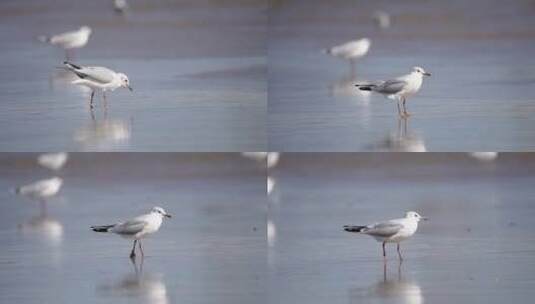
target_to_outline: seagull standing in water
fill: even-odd
[[[382,242],[383,255],[386,259],[385,243],[397,243],[397,250],[400,260],[403,260],[400,250],[400,242],[410,238],[416,231],[418,227],[418,222],[421,220],[427,220],[427,218],[421,216],[416,212],[410,211],[406,213],[405,218],[395,219],[364,226],[356,226],[348,225],[344,226],[344,230],[348,232],[360,233],[369,235],[375,238],[377,241]]]
[[[15,192],[20,195],[32,198],[33,199],[39,200],[42,202],[58,193],[63,183],[63,179],[58,177],[54,177],[49,179],[40,180],[31,184],[26,185],[16,188]]]
[[[63,48],[65,51],[66,59],[69,59],[69,51],[73,49],[80,48],[84,47],[88,41],[92,31],[90,27],[86,26],[82,26],[80,29],[51,36],[47,36],[43,35],[38,37],[39,41]]]
[[[88,66],[86,67],[78,65],[65,61],[64,64],[67,70],[72,71],[80,78],[73,81],[72,84],[83,85],[88,87],[92,90],[90,98],[90,108],[93,109],[93,99],[95,91],[99,90],[103,92],[104,101],[106,98],[105,91],[113,91],[118,88],[122,87],[127,88],[131,91],[134,91],[130,85],[128,77],[123,73],[118,73],[110,69],[103,67],[98,67]]]
[[[398,114],[402,117],[407,117],[411,114],[407,112],[406,105],[406,98],[413,95],[419,91],[422,85],[424,76],[432,76],[421,67],[413,67],[412,72],[411,73],[391,80],[379,81],[368,83],[362,83],[354,85],[360,90],[376,92],[385,95],[387,98],[397,100]],[[401,109],[400,102],[402,102],[403,108],[403,112]]]
[[[91,226],[91,229],[96,232],[111,232],[119,235],[125,238],[134,239],[132,250],[130,256],[133,260],[135,256],[135,251],[136,243],[139,242],[139,247],[142,257],[144,256],[141,243],[141,239],[159,230],[164,217],[171,218],[171,215],[166,212],[162,207],[153,207],[149,213],[134,218],[126,221],[110,225],[96,226]]]
[[[351,70],[353,74],[355,67],[355,60],[356,60],[366,55],[369,49],[371,44],[371,40],[367,38],[363,38],[361,39],[347,42],[343,44],[332,47],[328,49],[324,50],[324,52],[330,55],[344,59],[349,60],[351,64]]]

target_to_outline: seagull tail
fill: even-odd
[[[343,227],[345,231],[350,232],[360,232],[367,226],[358,226],[346,225]]]
[[[96,232],[108,232],[109,229],[115,226],[113,225],[104,225],[102,226],[91,226],[91,229]]]
[[[324,54],[328,54],[330,55],[332,51],[331,50],[330,48],[325,48],[327,49],[323,49],[320,51]]]
[[[372,91],[375,86],[376,88],[376,85],[364,84],[355,84],[355,85],[359,90],[366,91]]]

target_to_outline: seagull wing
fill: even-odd
[[[67,32],[60,34],[55,35],[50,38],[50,43],[54,45],[60,45],[67,44],[77,39],[77,35],[79,35],[79,31],[69,31],[71,32]]]
[[[42,180],[31,184],[23,186],[18,189],[18,192],[23,195],[33,196],[37,196],[42,192],[49,186],[48,184],[49,180]]]
[[[111,232],[121,235],[134,235],[142,231],[148,224],[146,221],[137,219],[133,219],[116,225],[111,229]]]
[[[392,222],[381,222],[383,223],[379,223],[367,226],[363,229],[361,231],[362,233],[378,237],[389,237],[399,232],[403,227],[401,224]]]
[[[404,89],[407,84],[408,84],[407,81],[403,80],[388,80],[379,84],[374,90],[381,93],[389,95],[398,93],[399,92]]]
[[[103,84],[111,82],[114,80],[115,72],[107,68],[103,67],[82,67],[82,69],[74,71],[80,78],[87,79],[87,78],[96,82],[102,83]]]
[[[115,72],[110,69],[103,67],[87,67],[81,66],[68,62],[64,62],[68,70],[73,71],[79,78],[86,79],[103,84],[109,83],[113,81],[115,77]]]

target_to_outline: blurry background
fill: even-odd
[[[33,0],[29,1],[0,1],[0,129],[0,150],[5,151],[199,151],[239,151],[266,150],[265,116],[266,112],[266,40],[267,4],[266,0],[222,1],[160,1],[128,0],[129,7],[125,14],[115,14],[111,1],[96,1],[68,0],[50,1]],[[75,77],[70,73],[57,69],[65,59],[64,50],[38,42],[37,36],[56,34],[76,30],[83,25],[89,25],[93,31],[85,48],[75,50],[72,61],[84,65],[100,65],[128,74],[134,93],[122,88],[108,94],[108,108],[106,112],[100,98],[96,96],[96,109],[89,111],[89,89],[69,84]]]
[[[269,199],[268,236],[269,294],[272,303],[480,303],[529,302],[535,295],[535,188],[535,155],[516,153],[499,154],[496,158],[469,155],[465,153],[418,154],[414,153],[287,153],[282,155],[279,165],[269,173],[276,183]],[[410,209],[430,218],[428,222],[421,222],[415,236],[400,244],[405,260],[399,265],[395,244],[387,244],[387,263],[384,269],[381,244],[368,236],[349,233],[342,230],[344,224],[365,225],[379,221],[403,217]]]
[[[518,151],[532,151],[535,147],[535,93],[533,89],[535,78],[535,3],[529,0],[519,0],[504,2],[495,0],[453,1],[428,0],[378,1],[341,0],[327,1],[313,0],[301,1],[272,0],[271,4],[268,51],[269,55],[269,116],[268,123],[270,151],[307,151]],[[386,79],[407,74],[413,66],[421,66],[433,74],[426,78],[419,93],[406,102],[412,115],[404,126],[398,122],[396,104],[382,96],[356,90],[354,84],[358,81]],[[365,37],[372,39],[368,54],[356,63],[355,73],[351,76],[349,62],[321,53],[323,49]],[[379,10],[390,16],[390,28],[380,28],[375,17]]]
[[[0,274],[0,303],[111,303],[260,303],[265,301],[265,268],[266,254],[265,221],[266,203],[265,166],[236,154],[143,154],[73,153],[62,170],[53,173],[37,165],[34,153],[11,154],[1,153],[0,158]],[[147,212],[154,206],[161,206],[174,217],[165,221],[159,231],[143,241],[145,257],[141,274],[136,276],[136,271],[128,256],[133,242],[115,235],[95,233],[89,227],[94,225],[115,223]],[[13,188],[54,175],[61,176],[65,181],[58,195],[48,200],[43,211],[39,203],[12,193]]]

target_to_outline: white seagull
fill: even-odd
[[[124,14],[128,8],[128,4],[126,0],[113,0],[113,4],[114,10],[117,14]]]
[[[68,153],[64,152],[59,152],[61,153],[47,153],[39,155],[37,159],[38,163],[42,166],[52,170],[58,170],[62,168],[65,164],[68,159]]]
[[[380,11],[378,11],[374,12],[373,17],[374,20],[377,26],[382,29],[386,29],[389,28],[391,24],[391,20],[390,16],[387,12],[378,10]]]
[[[356,226],[348,225],[344,226],[344,230],[348,232],[355,232],[369,235],[375,238],[377,241],[382,242],[383,255],[386,259],[385,243],[397,243],[397,250],[400,260],[402,260],[399,243],[411,237],[416,231],[418,227],[418,222],[421,220],[427,220],[427,218],[421,216],[416,212],[410,211],[406,213],[405,218],[395,219],[364,226]]]
[[[324,50],[324,52],[330,55],[344,59],[349,60],[351,64],[352,72],[354,71],[354,65],[356,60],[366,55],[369,49],[371,44],[371,40],[367,38],[363,38],[361,39],[347,42],[343,44],[332,47],[328,49]]]
[[[164,217],[171,218],[171,215],[166,212],[162,207],[153,207],[149,213],[134,218],[126,221],[110,225],[96,226],[91,226],[91,229],[96,232],[111,232],[119,235],[125,238],[134,239],[133,247],[130,255],[131,259],[135,257],[135,247],[137,242],[139,242],[139,249],[142,256],[144,255],[141,244],[141,239],[159,230]]]
[[[113,91],[118,88],[122,87],[127,88],[131,91],[134,91],[130,85],[128,77],[123,73],[118,73],[110,69],[103,67],[98,67],[88,66],[86,67],[78,65],[65,61],[64,64],[68,70],[76,74],[81,79],[72,80],[72,84],[87,86],[92,90],[90,98],[90,107],[93,108],[93,99],[95,91],[99,90],[103,92],[104,99],[106,100],[105,91]]]
[[[80,29],[51,36],[47,36],[43,35],[37,38],[42,42],[61,47],[65,50],[67,60],[69,57],[69,50],[84,47],[88,41],[92,31],[90,27],[86,26],[82,26]]]
[[[62,179],[58,177],[53,177],[53,178],[41,180],[27,185],[16,188],[16,193],[25,196],[35,199],[42,200],[42,201],[55,195],[58,193],[63,183]]]
[[[383,81],[378,81],[370,83],[362,83],[354,85],[360,90],[365,91],[371,91],[380,93],[391,99],[397,100],[398,114],[402,117],[406,117],[410,115],[406,109],[406,98],[415,94],[420,90],[423,80],[423,76],[432,76],[421,67],[413,67],[412,72],[411,73],[394,79]],[[402,111],[399,102],[401,101],[403,105],[403,113]]]

